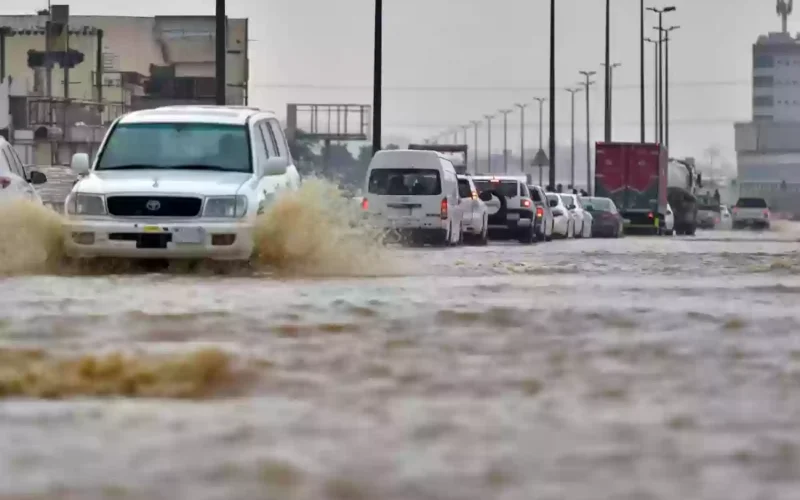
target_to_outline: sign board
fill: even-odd
[[[539,167],[549,166],[549,159],[543,149],[539,149],[531,163],[532,166]]]

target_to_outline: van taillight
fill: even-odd
[[[367,198],[363,198],[361,204],[362,211],[363,210],[368,210],[369,205],[368,200]]]
[[[440,218],[444,220],[448,218],[448,203],[447,198],[443,198],[441,202],[440,209]]]

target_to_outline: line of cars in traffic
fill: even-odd
[[[377,152],[368,167],[361,207],[368,221],[384,230],[387,240],[415,245],[424,244],[447,246],[469,243],[484,245],[491,239],[516,240],[524,244],[561,239],[623,236],[625,222],[611,199],[605,198],[581,197],[576,194],[548,192],[540,186],[528,184],[526,176],[458,174],[450,159],[437,152],[428,150],[389,150]]]

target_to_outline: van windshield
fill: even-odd
[[[186,169],[215,170],[237,172],[253,172],[252,168],[248,132],[246,126],[209,123],[136,123],[116,125],[109,137],[97,163],[96,170],[135,169]]]
[[[372,194],[406,196],[410,195],[419,196],[429,196],[442,194],[440,174],[438,170],[430,169],[398,168],[390,169],[375,169],[371,171],[368,183],[368,192]]]

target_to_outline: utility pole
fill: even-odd
[[[653,58],[654,62],[653,79],[653,106],[654,110],[653,119],[653,125],[654,129],[653,142],[658,144],[658,124],[660,119],[658,105],[658,80],[660,64],[658,50],[658,40],[653,40],[646,37],[645,41],[653,44],[654,52]]]
[[[216,14],[215,18],[216,32],[215,46],[216,50],[215,59],[215,66],[216,72],[215,76],[216,90],[216,104],[222,106],[227,103],[226,94],[227,87],[226,82],[227,32],[226,0],[216,0]]]
[[[468,142],[468,131],[470,127],[469,125],[463,125],[459,127],[462,129],[464,135],[462,136],[464,137],[463,144],[465,144],[465,146]]]
[[[382,126],[382,24],[383,20],[382,9],[382,0],[375,0],[374,27],[374,53],[373,57],[374,61],[373,74],[373,122],[372,151],[373,155],[381,150]]]
[[[587,191],[591,197],[593,193],[592,186],[591,155],[591,134],[590,111],[590,96],[589,89],[595,82],[591,81],[591,77],[595,75],[596,71],[580,71],[580,74],[584,76],[585,81],[581,83],[583,85],[586,98],[586,156],[587,178]]]
[[[484,115],[484,117],[487,121],[487,168],[489,173],[492,173],[491,150],[492,140],[492,120],[494,117],[494,115]]]
[[[608,76],[607,92],[608,90],[607,105],[608,107],[606,115],[606,125],[608,128],[606,142],[611,142],[613,139],[613,86],[614,70],[622,65],[620,63],[614,63],[605,71]],[[600,66],[606,67],[605,63]]]
[[[611,142],[611,77],[612,67],[610,61],[610,0],[606,0],[605,21],[605,51],[604,74],[604,95],[605,99],[604,133],[604,142]]]
[[[640,0],[640,143],[646,143],[645,126],[646,117],[645,106],[645,27],[645,0]]]
[[[570,163],[571,167],[570,174],[570,186],[573,190],[575,187],[575,97],[576,93],[580,92],[581,88],[566,88],[565,90],[570,93],[571,101],[571,156]]]
[[[474,128],[474,141],[475,151],[473,163],[474,165],[474,171],[476,174],[479,172],[478,165],[478,153],[479,149],[478,140],[478,129],[481,122],[479,121],[471,121],[470,123]]]
[[[660,145],[664,143],[664,133],[663,120],[664,116],[663,109],[663,74],[662,70],[663,64],[663,14],[670,12],[674,12],[677,9],[673,6],[660,8],[650,8],[646,9],[658,14],[658,27],[654,28],[657,29],[659,34],[658,41],[659,66],[658,75],[658,107],[659,111],[658,130],[658,137],[657,141]]]
[[[664,55],[664,131],[664,144],[667,149],[669,149],[669,132],[670,128],[669,121],[669,50],[670,34],[671,32],[680,28],[679,26],[672,26],[663,30],[665,52]]]
[[[550,54],[549,97],[550,101],[549,118],[549,183],[554,190],[556,183],[556,127],[555,123],[556,113],[556,80],[555,76],[556,72],[555,39],[555,32],[556,28],[555,17],[555,0],[551,0],[550,5]]]
[[[524,151],[525,143],[524,139],[525,135],[525,109],[529,104],[522,104],[518,103],[514,105],[520,110],[520,171],[525,174],[525,153]]]
[[[510,109],[503,109],[498,112],[503,115],[503,153],[504,173],[508,175],[508,158],[507,135],[507,115],[513,111]]]
[[[538,102],[539,106],[539,123],[538,127],[539,131],[539,140],[538,149],[542,151],[543,145],[543,103],[549,100],[545,98],[537,97],[533,100]],[[543,171],[541,165],[539,168],[539,185],[543,185]]]

